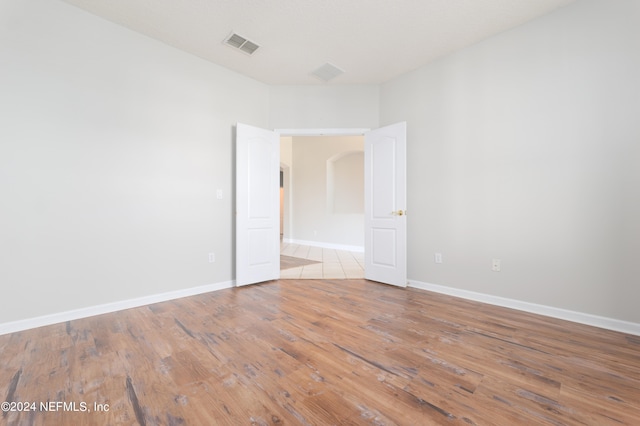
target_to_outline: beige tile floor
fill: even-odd
[[[288,256],[314,260],[321,262],[299,267],[281,270],[281,279],[349,279],[364,278],[364,253],[322,248],[289,243],[281,243],[281,254]]]

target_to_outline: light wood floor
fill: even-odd
[[[329,425],[333,424],[410,425],[640,425],[640,338],[414,289],[401,289],[361,280],[284,280],[235,289],[230,289],[8,335],[0,336],[0,401],[66,403],[56,411],[7,412],[0,414],[0,424],[15,425],[159,425]],[[94,412],[94,403],[109,405],[108,411]]]

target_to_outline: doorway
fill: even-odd
[[[279,221],[279,176],[280,136],[295,134],[280,130],[273,131],[240,123],[236,125],[236,263],[236,286],[248,285],[280,278]],[[406,122],[401,122],[357,134],[364,134],[364,196],[365,212],[364,217],[365,279],[403,287],[407,286],[406,275],[406,151]],[[318,134],[307,132],[302,135]],[[326,132],[319,135],[327,136]]]
[[[311,135],[281,136],[280,157],[281,189],[281,278],[324,278],[339,279],[364,277],[364,136],[360,134],[345,135]]]

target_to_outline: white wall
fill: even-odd
[[[270,128],[300,129],[353,128],[378,128],[379,112],[379,85],[362,85],[359,86],[270,86],[269,122]]]
[[[3,292],[0,301],[0,323],[220,282],[233,279],[232,250],[232,174],[233,126],[237,120],[264,127],[268,126],[268,87],[103,20],[62,2],[47,0],[0,0],[0,280]],[[217,262],[208,264],[207,252],[216,252]],[[216,189],[223,189],[223,200],[216,199]]]
[[[292,225],[290,238],[295,241],[313,242],[322,245],[335,245],[364,247],[364,156],[360,155],[360,163],[358,164],[357,154],[362,154],[364,149],[364,140],[362,136],[328,137],[303,137],[297,136],[293,138],[292,150],[293,156],[291,172],[292,179],[291,216]],[[336,193],[328,183],[329,169],[334,169],[333,177],[335,185],[342,185],[345,190],[348,186],[354,192],[348,204],[343,201],[344,194],[340,192]],[[360,200],[360,211],[357,211],[359,204],[353,200]],[[344,160],[347,164],[342,164],[340,160]]]
[[[363,215],[364,211],[364,150],[358,146],[358,150],[348,151],[343,151],[334,155],[327,160],[327,176],[326,180],[327,190],[327,212],[335,214],[354,214]]]
[[[280,139],[280,160],[281,164],[291,167],[292,163],[293,152],[292,137],[290,136],[282,136]]]
[[[583,0],[542,18],[492,38],[381,86],[381,125],[408,120],[408,173],[409,279],[634,322],[640,322],[640,220],[640,52],[640,2],[632,0]],[[502,273],[491,272],[491,258],[502,258]],[[444,263],[436,266],[433,261],[434,251],[443,253]]]

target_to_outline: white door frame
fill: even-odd
[[[282,136],[361,136],[372,129],[368,128],[334,128],[322,129],[319,128],[315,129],[273,129]]]

